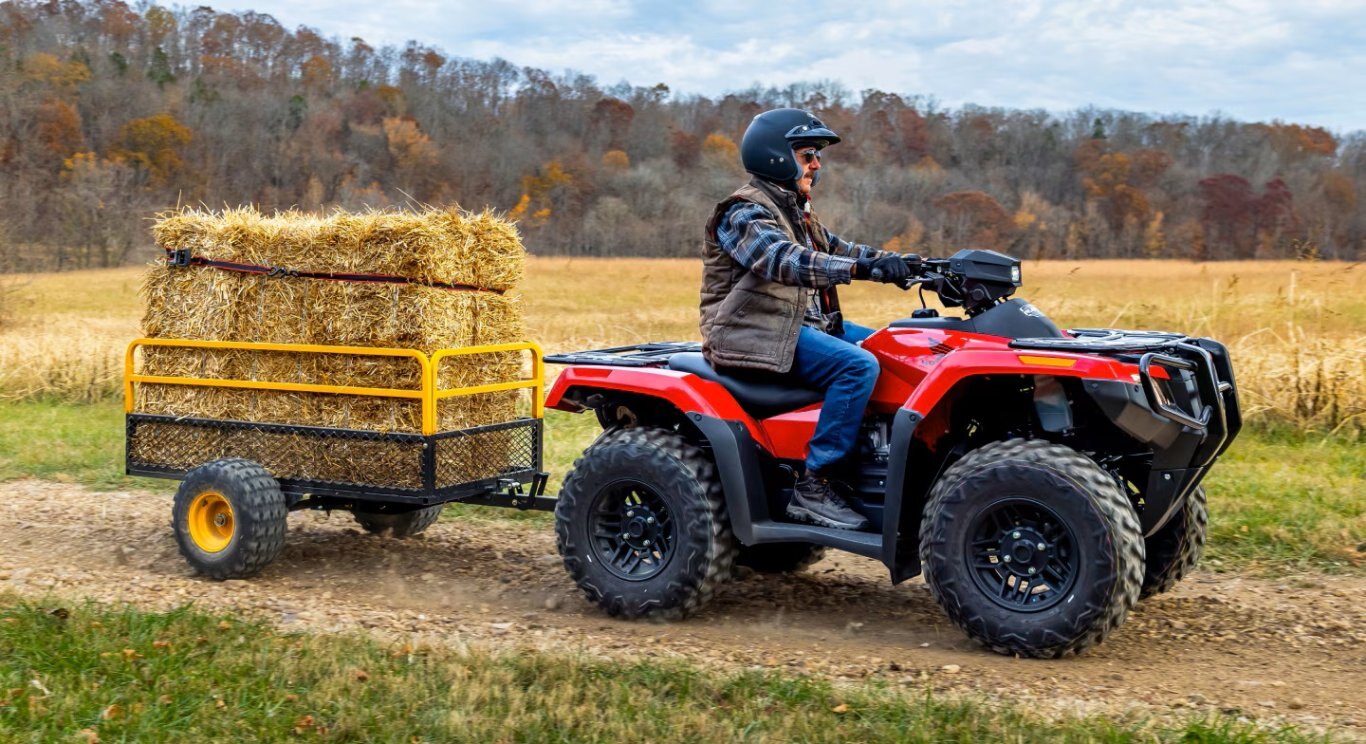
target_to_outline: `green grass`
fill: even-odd
[[[182,609],[167,613],[31,602],[0,594],[0,740],[37,742],[98,739],[102,741],[279,741],[296,740],[399,742],[464,741],[605,742],[630,741],[752,741],[1117,742],[1128,741],[1245,742],[1315,740],[1293,730],[1265,731],[1219,718],[1171,727],[1141,720],[1077,719],[1046,721],[1011,708],[932,696],[927,691],[884,684],[837,688],[824,681],[770,674],[705,672],[681,662],[646,659],[639,663],[611,662],[557,654],[505,653],[383,643],[372,638],[281,634],[266,626]]]
[[[1366,492],[1366,448],[1351,439],[1321,439],[1301,435],[1244,431],[1206,480],[1212,518],[1206,566],[1217,569],[1360,571],[1366,568],[1366,510],[1362,510],[1362,494]],[[123,416],[118,403],[75,404],[48,402],[0,402],[0,481],[27,476],[78,483],[104,489],[137,487],[168,491],[174,482],[122,476]],[[599,433],[595,417],[548,411],[545,463],[552,475],[548,493],[555,493],[574,459]],[[547,513],[458,506],[449,507],[443,519],[550,521]]]
[[[1211,472],[1206,481],[1211,513],[1209,564],[1215,567],[1289,567],[1347,570],[1366,568],[1366,511],[1363,500],[1366,495],[1366,446],[1353,441],[1303,437],[1297,434],[1251,434],[1242,434]]]
[[[154,479],[130,478],[124,475],[124,414],[120,403],[76,404],[50,401],[0,402],[0,481],[28,477],[83,484],[102,489],[141,487],[165,490],[169,482]]]

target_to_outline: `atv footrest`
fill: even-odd
[[[768,522],[752,525],[751,544],[782,542],[806,542],[835,548],[878,559],[882,558],[883,542],[881,533],[834,529],[804,524]]]

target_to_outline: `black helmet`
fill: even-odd
[[[840,142],[840,137],[811,113],[800,109],[785,108],[767,111],[756,116],[743,136],[740,148],[741,159],[746,171],[762,178],[782,184],[794,183],[800,176],[802,171],[794,156],[793,145],[799,142],[809,142],[821,147]]]

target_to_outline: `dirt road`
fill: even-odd
[[[1056,661],[1011,659],[981,650],[948,623],[919,580],[892,587],[881,564],[849,555],[832,555],[806,572],[789,576],[747,575],[728,585],[702,615],[679,624],[628,623],[607,619],[580,597],[560,565],[550,528],[535,524],[473,521],[440,523],[420,538],[402,541],[361,534],[346,513],[294,515],[283,556],[256,579],[221,583],[195,578],[179,556],[169,527],[170,497],[145,493],[94,493],[79,487],[38,481],[0,484],[0,586],[29,596],[86,597],[162,609],[188,603],[213,611],[232,611],[266,619],[285,629],[345,630],[362,628],[383,634],[417,634],[442,640],[570,650],[636,660],[672,656],[723,668],[769,668],[839,679],[879,678],[915,687],[983,692],[1043,712],[1133,712],[1169,718],[1206,711],[1334,729],[1352,739],[1366,734],[1366,578],[1309,575],[1273,580],[1201,572],[1169,594],[1144,602],[1116,635],[1081,657]]]

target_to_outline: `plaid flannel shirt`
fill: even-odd
[[[859,258],[876,256],[879,252],[876,248],[843,240],[826,230],[831,253],[820,252],[811,246],[792,242],[774,216],[762,206],[749,202],[739,202],[729,209],[717,227],[717,237],[720,247],[739,263],[767,280],[808,288],[813,290],[851,282],[853,270]],[[823,325],[824,318],[815,292],[810,292],[805,316],[817,326]]]

